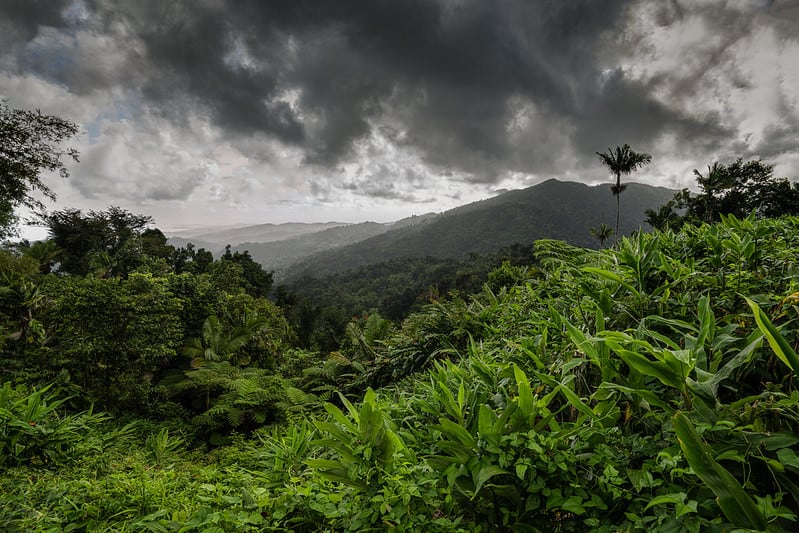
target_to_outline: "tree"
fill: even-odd
[[[267,326],[267,319],[254,314],[245,317],[242,323],[232,329],[228,329],[222,326],[217,316],[213,315],[208,317],[203,324],[202,337],[189,339],[183,350],[184,355],[192,358],[192,369],[197,369],[212,363],[225,362],[238,364],[249,362],[240,360],[238,352],[262,329]],[[205,409],[209,409],[211,401],[211,387],[209,383],[204,389]],[[211,365],[208,370],[200,375],[214,374],[219,367]],[[191,381],[192,371],[191,369],[185,372],[187,378]]]
[[[43,274],[50,273],[58,259],[58,256],[60,251],[57,245],[51,240],[36,241],[31,243],[26,240],[18,244],[17,248],[24,256],[29,257],[38,262],[40,271]]]
[[[129,411],[144,412],[150,408],[153,380],[177,355],[183,338],[183,328],[180,320],[181,302],[170,290],[167,279],[134,273],[126,279],[112,279],[46,276],[39,291],[52,303],[39,314],[47,335],[46,345],[30,352],[27,365],[52,378],[63,370],[68,372],[72,382],[82,387],[86,398],[98,401],[98,406],[118,412]]]
[[[91,211],[86,214],[77,209],[70,208],[40,215],[43,225],[48,227],[51,239],[60,247],[59,259],[60,263],[59,268],[62,272],[79,275],[85,275],[100,270],[107,276],[125,276],[143,262],[143,254],[141,238],[152,219],[148,216],[134,214],[120,208],[111,206],[107,211]]]
[[[626,189],[626,185],[621,185],[621,175],[631,173],[635,170],[651,162],[652,156],[646,153],[638,153],[632,150],[628,144],[625,144],[621,147],[617,147],[615,152],[610,148],[604,153],[596,152],[603,164],[615,175],[616,179],[615,185],[611,185],[611,190],[616,199],[616,223],[614,232],[618,240],[619,233],[620,209],[620,194]]]
[[[243,279],[246,281],[246,289],[248,293],[254,296],[267,296],[273,284],[273,273],[265,271],[261,265],[252,259],[249,251],[239,252],[231,252],[231,246],[227,244],[224,254],[221,259],[223,261],[229,261],[241,266]]]
[[[73,148],[61,149],[58,145],[78,133],[78,127],[67,120],[52,116],[44,115],[39,111],[18,110],[10,108],[6,101],[0,101],[0,239],[5,239],[15,234],[14,225],[18,222],[14,210],[20,206],[36,209],[42,209],[44,204],[32,195],[36,190],[49,199],[54,200],[57,195],[41,180],[41,174],[46,171],[55,172],[67,178],[68,172],[62,160],[65,157],[78,161],[78,152]]]
[[[601,247],[604,245],[605,241],[611,237],[614,233],[614,230],[608,226],[606,224],[602,223],[599,228],[591,228],[590,231],[591,235],[599,241]]]
[[[694,175],[701,192],[694,196],[686,189],[676,194],[673,202],[676,206],[686,210],[684,220],[691,222],[717,222],[722,214],[744,218],[754,211],[758,217],[773,217],[789,214],[794,215],[799,214],[799,185],[784,178],[776,179],[773,175],[774,167],[759,160],[744,161],[739,157],[735,162],[727,165],[715,162],[707,167],[707,172],[703,174],[695,169]]]
[[[674,227],[679,224],[681,218],[674,209],[676,204],[674,200],[672,200],[661,206],[657,210],[651,209],[645,210],[646,219],[645,221],[654,229],[662,231]]]
[[[156,258],[161,258],[167,260],[171,260],[176,251],[175,248],[167,243],[167,238],[162,231],[156,228],[144,230],[140,235],[142,251],[145,255]]]
[[[203,325],[201,338],[193,338],[189,340],[184,348],[184,354],[192,358],[194,366],[199,366],[205,361],[216,362],[224,360],[234,361],[236,364],[249,362],[241,361],[236,353],[248,343],[258,332],[267,325],[267,319],[254,314],[244,317],[243,322],[231,329],[224,328],[217,316],[213,315],[207,318]]]

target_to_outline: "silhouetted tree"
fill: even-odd
[[[125,276],[142,262],[142,244],[140,238],[152,219],[147,216],[134,214],[117,207],[112,207],[105,211],[91,211],[85,214],[77,209],[70,208],[40,215],[43,225],[47,227],[51,238],[60,249],[58,259],[60,263],[59,271],[83,276],[101,267],[105,275],[118,276]]]
[[[611,190],[616,199],[616,218],[615,233],[617,240],[619,233],[620,209],[620,194],[626,189],[626,185],[621,185],[621,174],[629,174],[635,170],[651,162],[652,156],[646,153],[638,153],[632,150],[628,143],[618,148],[614,151],[609,147],[606,153],[596,152],[603,164],[615,175],[616,179],[615,184],[611,186]]]
[[[602,223],[599,228],[591,228],[590,231],[591,235],[599,241],[600,247],[602,247],[607,239],[608,239],[614,234],[614,230],[608,226],[606,224]]]
[[[674,200],[672,200],[661,206],[657,210],[651,209],[645,210],[646,222],[655,229],[662,231],[679,225],[681,218],[678,213],[674,210],[676,204]]]
[[[151,257],[162,258],[168,260],[172,258],[175,252],[175,248],[167,243],[167,239],[161,230],[155,228],[142,231],[141,238],[142,252]]]
[[[799,214],[799,186],[784,178],[776,179],[773,175],[773,165],[766,164],[759,160],[744,161],[740,158],[728,165],[716,162],[708,166],[705,175],[695,169],[693,173],[701,192],[694,196],[686,189],[678,193],[673,201],[675,206],[686,209],[685,221],[711,223],[719,220],[722,214],[732,214],[739,218],[747,217],[754,210],[759,217],[774,217],[786,214]]]
[[[62,160],[64,156],[77,160],[79,155],[75,149],[61,149],[57,145],[77,134],[79,128],[70,121],[36,112],[9,108],[7,101],[0,101],[0,240],[10,237],[15,233],[14,229],[17,219],[14,211],[17,206],[25,206],[34,209],[44,209],[43,203],[32,195],[36,190],[51,200],[55,198],[55,193],[42,181],[40,176],[43,171],[54,171],[67,178],[68,172]]]

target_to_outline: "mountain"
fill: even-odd
[[[562,240],[578,246],[595,247],[599,244],[591,236],[590,229],[604,223],[612,227],[615,223],[616,203],[608,185],[590,186],[580,183],[550,180],[526,189],[510,191],[486,200],[465,205],[425,219],[422,223],[400,227],[350,245],[317,253],[290,266],[286,282],[290,285],[305,277],[318,277],[401,257],[421,257],[460,258],[472,253],[488,253],[516,243],[528,244],[536,240],[545,238]],[[644,222],[646,209],[654,209],[672,199],[675,191],[664,188],[630,182],[621,197],[620,234],[626,235],[637,229],[648,229]]]
[[[327,222],[325,223],[293,223],[273,224],[269,223],[242,227],[230,227],[222,229],[210,230],[206,228],[188,230],[173,232],[169,235],[169,243],[174,246],[184,246],[191,241],[197,248],[203,247],[213,252],[221,252],[227,244],[234,246],[247,242],[256,242],[260,243],[273,242],[293,238],[298,236],[322,231],[332,228],[344,226],[349,224],[336,222]]]
[[[364,222],[359,224],[343,225],[283,240],[271,242],[247,242],[234,247],[233,251],[248,251],[255,261],[259,262],[268,270],[274,270],[276,279],[280,280],[286,267],[303,258],[319,252],[356,243],[389,231],[412,226],[423,223],[436,215],[429,214],[418,216],[414,216],[391,223]]]
[[[248,251],[255,261],[260,263],[268,270],[279,270],[293,263],[299,259],[331,248],[351,244],[380,234],[389,230],[389,225],[373,222],[366,222],[347,226],[340,226],[284,240],[269,242],[245,242],[233,248],[234,251]]]

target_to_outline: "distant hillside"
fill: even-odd
[[[246,242],[234,247],[234,251],[248,251],[255,261],[259,262],[268,270],[279,270],[293,263],[297,260],[315,253],[336,247],[351,244],[384,233],[390,229],[389,225],[372,222],[364,222],[364,223],[335,227],[316,232],[274,242]]]
[[[305,277],[319,277],[399,257],[421,257],[460,258],[472,253],[488,253],[516,243],[528,244],[538,239],[547,238],[563,240],[578,246],[595,247],[599,244],[591,236],[590,229],[604,223],[612,227],[615,223],[615,200],[608,185],[590,186],[578,183],[550,180],[529,188],[511,191],[490,199],[466,205],[427,219],[423,223],[395,229],[351,245],[316,254],[298,262],[289,268],[288,284]],[[673,198],[674,190],[634,183],[630,183],[621,197],[621,214],[620,233],[627,234],[640,228],[647,230],[644,213],[646,209],[656,208]]]
[[[193,242],[197,247],[200,243],[204,243],[206,248],[222,249],[228,244],[235,246],[245,242],[257,242],[261,243],[278,241],[292,238],[302,235],[326,230],[332,228],[349,225],[341,222],[327,222],[323,223],[293,223],[273,224],[269,223],[250,226],[227,228],[220,230],[196,230],[181,232],[173,232],[168,237],[174,242]]]
[[[300,259],[322,251],[333,249],[356,243],[392,230],[412,226],[423,223],[436,215],[429,215],[414,216],[391,223],[364,222],[359,224],[343,225],[279,241],[269,242],[246,242],[234,247],[233,251],[248,251],[254,260],[262,264],[266,270],[275,270],[275,277],[278,282],[282,279],[285,268]]]

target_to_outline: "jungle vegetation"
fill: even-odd
[[[163,532],[290,531],[786,531],[795,529],[799,504],[799,395],[797,389],[799,316],[799,217],[754,209],[744,216],[723,212],[713,222],[692,218],[690,208],[682,224],[620,237],[616,246],[595,250],[543,239],[534,242],[529,265],[504,261],[487,272],[480,289],[433,296],[398,321],[372,311],[310,323],[317,342],[303,344],[291,318],[290,293],[270,300],[271,278],[246,252],[228,250],[219,260],[203,250],[170,247],[147,218],[114,207],[102,212],[59,211],[42,217],[52,237],[43,242],[6,244],[0,252],[0,520],[8,531],[140,531]],[[344,326],[332,337],[336,319]]]

